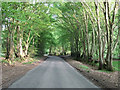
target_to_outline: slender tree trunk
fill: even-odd
[[[106,42],[106,37],[104,36],[103,40],[102,43],[103,41],[103,45],[102,48],[103,46],[102,52],[102,56],[104,60],[104,55]]]
[[[83,42],[83,55],[86,56],[86,45],[85,43],[86,39],[85,41],[86,36],[85,38],[85,32],[83,30],[83,39],[84,37]],[[83,58],[85,58],[84,56]]]
[[[13,61],[14,59],[14,48],[13,35],[13,30],[11,30],[10,35],[10,60]]]
[[[96,1],[95,4],[96,13],[97,17],[97,23],[98,35],[99,49],[99,69],[103,69],[103,64],[102,51],[102,47],[101,34],[100,22],[99,11],[98,1]]]
[[[15,57],[14,52],[14,40],[13,42],[14,34],[14,26],[9,24],[8,23],[8,28],[10,35],[10,52],[9,57],[10,61],[9,64],[11,64],[11,63],[14,59],[14,55]],[[14,18],[12,21],[14,22]]]
[[[20,57],[23,57],[23,53],[22,42],[22,37],[20,37],[19,42],[19,47],[20,53]]]
[[[27,43],[25,46],[25,55],[27,58],[28,54],[28,47],[29,47]]]
[[[7,47],[6,58],[7,59],[9,59],[10,51],[10,34],[8,33],[6,46]],[[9,29],[8,24],[6,27]]]
[[[90,55],[92,56],[94,53],[95,48],[94,50],[95,47],[95,34],[94,29],[93,27],[92,38],[92,42],[91,47],[91,51]]]
[[[79,45],[78,47],[79,41],[79,37],[78,30],[76,31],[75,42],[76,45],[75,50],[76,48],[75,53],[76,59],[80,58],[79,57]]]
[[[110,36],[109,34],[110,41],[109,45],[110,45],[108,49],[109,49],[109,53],[108,66],[108,70],[112,71],[113,70],[112,67],[112,30],[110,28]],[[110,27],[111,28],[112,28],[111,24]]]
[[[119,30],[120,26],[118,29],[118,33],[117,38],[114,45],[112,49],[113,52],[118,44],[120,36],[120,28]]]
[[[10,44],[9,38],[9,34],[8,34],[6,47],[7,47],[6,58],[7,60],[9,57],[10,52],[8,51],[10,51],[10,47],[9,42]]]
[[[22,47],[23,41],[23,32],[24,31],[20,30],[20,25],[19,28],[20,32],[19,43],[19,48],[20,58],[23,58],[25,56],[23,50],[23,45]]]
[[[53,53],[52,52],[52,44],[49,49],[49,54]]]
[[[65,51],[63,43],[62,46],[62,55],[64,55]]]
[[[70,41],[71,47],[71,56],[75,57],[74,56],[74,38],[72,36]]]
[[[28,36],[25,46],[25,55],[27,58],[28,54],[28,49],[31,41],[33,37],[33,35],[30,39],[30,30]]]
[[[115,13],[116,5],[117,2],[116,1],[113,9],[112,20],[111,19],[109,8],[109,2],[104,2],[105,12],[107,12],[103,15],[106,17],[105,19],[107,22],[106,21],[107,25],[109,21],[109,23],[108,28],[109,26],[108,34],[107,39],[108,37],[107,48],[107,54],[106,58],[107,64],[107,69],[111,71],[113,70],[112,65],[112,40],[113,30],[113,26],[115,17]]]
[[[105,6],[104,13],[105,22],[106,32],[107,43],[107,47],[109,47],[109,36],[108,38],[109,35],[109,31],[108,22],[108,18],[107,11],[108,13],[107,8],[107,4],[108,3],[104,2],[104,8]],[[108,61],[109,53],[109,49],[107,49],[107,55],[105,61],[108,67]]]
[[[17,47],[16,45],[17,50],[16,55],[18,57],[20,57],[20,53],[19,44],[20,34],[19,27],[18,24],[16,30],[17,28]]]
[[[90,47],[89,42],[89,36],[88,31],[88,27],[87,23],[88,25],[87,15],[85,13],[84,11],[84,15],[85,27],[85,32],[87,44],[87,56],[89,61],[90,51],[89,45]]]

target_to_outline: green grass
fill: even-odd
[[[79,65],[79,67],[84,69],[88,69],[89,67],[83,65]]]
[[[0,60],[1,63],[8,63],[8,61],[6,60]]]
[[[112,64],[115,71],[120,71],[120,61],[113,61]]]
[[[99,70],[97,71],[102,72],[111,73],[111,71],[105,70]]]
[[[22,62],[23,59],[19,58],[15,58],[14,61]]]
[[[5,57],[5,54],[4,53],[0,53],[1,58],[2,57]]]
[[[112,64],[114,70],[116,71],[120,71],[120,61],[113,61]],[[102,70],[102,72],[107,72],[107,70]],[[96,66],[99,66],[99,63],[97,63]],[[108,70],[108,72],[109,72],[109,71]]]
[[[99,63],[97,63],[96,66],[99,66]]]
[[[32,61],[28,61],[30,62],[21,63],[24,64],[32,64],[34,62]]]
[[[34,58],[29,58],[29,61],[27,62],[21,64],[30,64],[34,63],[34,62],[39,60],[39,57],[32,57]]]
[[[33,58],[28,58],[28,61],[27,62],[24,62],[25,60],[24,58],[15,58],[14,61],[10,62],[13,63],[17,61],[18,62],[22,63],[22,64],[31,64],[34,63],[36,61],[40,60],[40,57],[33,57]],[[5,60],[0,60],[1,63],[9,63],[8,60],[5,59]],[[22,63],[23,62],[23,63]]]

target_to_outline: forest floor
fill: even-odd
[[[35,61],[34,59],[34,62],[27,62],[28,60],[21,63],[19,62],[15,62],[15,65],[11,66],[4,63],[2,65],[2,88],[7,88],[8,87],[14,82],[20,78],[24,75],[26,74],[24,73],[26,73],[30,70],[37,66],[41,63],[47,58],[45,57],[37,57]]]
[[[78,70],[78,72],[79,72],[88,79],[92,82],[99,87],[104,88],[118,88],[118,85],[120,85],[120,83],[117,83],[120,81],[117,79],[120,79],[119,72],[120,71],[109,72],[111,71],[98,70],[98,68],[94,66],[84,63],[83,63],[79,61],[77,61],[71,58],[65,58],[66,61],[72,66]]]

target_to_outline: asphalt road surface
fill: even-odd
[[[45,61],[35,68],[31,70],[27,73],[23,77],[12,84],[9,88],[99,88],[93,84],[93,83],[88,80],[83,76],[75,69],[66,62],[61,58],[54,56],[49,56],[49,58]]]

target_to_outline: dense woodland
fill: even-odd
[[[119,19],[120,11],[118,7],[120,3],[116,2],[64,2],[66,3],[58,2],[39,2],[32,4],[33,3],[23,2],[2,2],[2,38],[1,36],[2,42],[2,52],[7,60],[11,61],[12,62],[15,58],[19,58],[23,59],[27,57],[33,57],[39,55],[47,54],[56,55],[70,55],[76,59],[81,61],[88,62],[94,62],[94,64],[97,60],[99,63],[99,69],[102,69],[113,70],[112,65],[113,58],[120,58],[120,54],[119,56],[120,50],[120,26]]]

